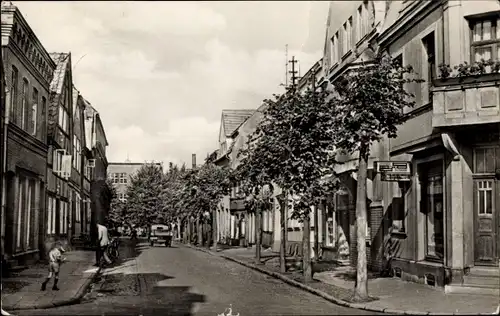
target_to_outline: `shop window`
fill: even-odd
[[[444,219],[443,215],[444,211],[443,184],[443,170],[442,161],[440,160],[423,167],[421,170],[421,212],[423,212],[425,216],[425,227],[426,255],[427,259],[433,260],[442,261],[444,257]]]

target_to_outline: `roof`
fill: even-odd
[[[56,64],[56,68],[53,75],[53,78],[50,84],[50,90],[58,94],[61,94],[64,82],[64,78],[66,71],[69,66],[70,58],[70,53],[50,53],[49,55]]]
[[[222,110],[222,123],[224,127],[225,135],[226,137],[230,137],[237,128],[247,119],[255,112],[255,109],[235,109],[233,110]]]

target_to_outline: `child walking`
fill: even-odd
[[[47,278],[42,284],[41,291],[46,291],[46,286],[52,277],[54,275],[54,282],[52,290],[58,291],[59,289],[57,285],[59,278],[59,274],[60,266],[65,259],[61,256],[65,251],[60,243],[55,243],[51,248],[48,255],[49,259],[49,264],[48,268],[49,272]]]

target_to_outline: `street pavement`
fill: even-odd
[[[278,280],[222,258],[181,246],[169,248],[162,246],[151,247],[144,242],[136,244],[128,240],[123,240],[120,251],[121,261],[118,266],[104,269],[101,276],[80,304],[65,306],[42,310],[17,310],[14,315],[171,315],[212,315],[227,314],[232,307],[232,314],[244,316],[251,315],[372,315],[376,313],[338,306],[319,297],[286,284]]]

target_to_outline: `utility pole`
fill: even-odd
[[[299,77],[297,75],[298,71],[295,70],[295,64],[299,61],[295,59],[295,56],[292,56],[292,58],[289,62],[291,63],[291,71],[288,72],[291,74],[291,83],[290,88],[294,89],[296,86],[296,81]]]

